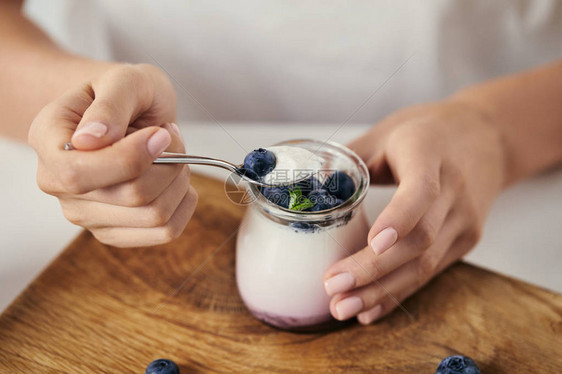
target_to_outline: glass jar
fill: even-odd
[[[368,224],[362,206],[369,184],[369,175],[366,165],[354,152],[336,143],[311,140],[294,140],[275,144],[297,146],[310,150],[326,160],[319,175],[319,180],[337,170],[346,172],[355,182],[356,192],[341,205],[328,210],[316,212],[304,212],[285,209],[267,200],[254,185],[247,186],[256,199],[247,209],[238,234],[236,249],[236,276],[239,292],[246,306],[257,319],[279,328],[291,330],[312,330],[326,327],[334,323],[329,310],[330,299],[323,288],[323,275],[330,266],[367,245]]]

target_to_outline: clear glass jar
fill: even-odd
[[[329,298],[323,289],[323,275],[332,264],[350,255],[367,245],[368,224],[362,206],[369,184],[369,175],[366,165],[354,152],[336,143],[311,140],[294,140],[275,144],[297,146],[310,150],[326,160],[320,177],[336,170],[345,171],[354,181],[356,190],[352,197],[341,205],[329,210],[317,212],[303,212],[286,209],[270,202],[253,185],[248,187],[256,199],[248,208],[238,233],[236,251],[236,276],[239,292],[246,306],[257,319],[279,328],[291,330],[312,330],[326,327],[334,323],[329,310]]]

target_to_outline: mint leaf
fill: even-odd
[[[302,192],[300,188],[296,186],[294,188],[290,188],[289,191],[290,200],[289,203],[289,209],[293,209],[294,206],[299,204],[302,197]]]
[[[290,199],[289,204],[289,209],[299,211],[309,208],[314,206],[315,204],[307,198],[303,197],[301,189],[297,185],[295,187],[289,190]]]
[[[301,211],[314,206],[316,204],[307,198],[304,198],[302,202],[302,203],[299,204],[292,207],[291,209],[294,210]]]

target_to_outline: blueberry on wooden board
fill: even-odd
[[[459,355],[451,356],[444,359],[439,365],[437,369],[436,374],[480,374],[480,371],[476,364],[473,360],[468,357]]]
[[[145,370],[145,374],[179,374],[179,369],[177,365],[173,361],[166,359],[159,359],[150,363]]]

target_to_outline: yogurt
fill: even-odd
[[[309,150],[301,147],[293,146],[274,146],[265,148],[276,156],[276,164],[274,169],[263,177],[263,181],[268,184],[285,184],[307,178],[315,173],[322,167],[324,160]]]
[[[259,319],[274,326],[286,329],[296,329],[321,325],[331,320],[329,305],[330,299],[324,290],[322,281],[325,271],[334,263],[352,254],[366,245],[368,228],[363,210],[356,214],[347,222],[325,228],[320,228],[313,232],[282,225],[265,216],[252,206],[247,213],[240,228],[237,243],[237,261],[236,270],[237,282],[241,297],[251,313]]]
[[[238,233],[236,249],[236,276],[239,292],[247,308],[257,319],[280,328],[294,330],[313,329],[333,322],[329,308],[330,299],[323,288],[323,277],[326,270],[334,263],[350,255],[367,245],[368,226],[361,204],[367,192],[369,177],[365,164],[350,150],[334,143],[323,143],[315,141],[300,141],[298,145],[311,150],[321,148],[318,157],[328,165],[336,165],[352,177],[357,188],[353,196],[341,205],[329,210],[314,212],[297,211],[286,209],[270,202],[257,191],[257,187],[249,186],[258,197],[248,208]],[[293,153],[298,147],[279,147]]]

